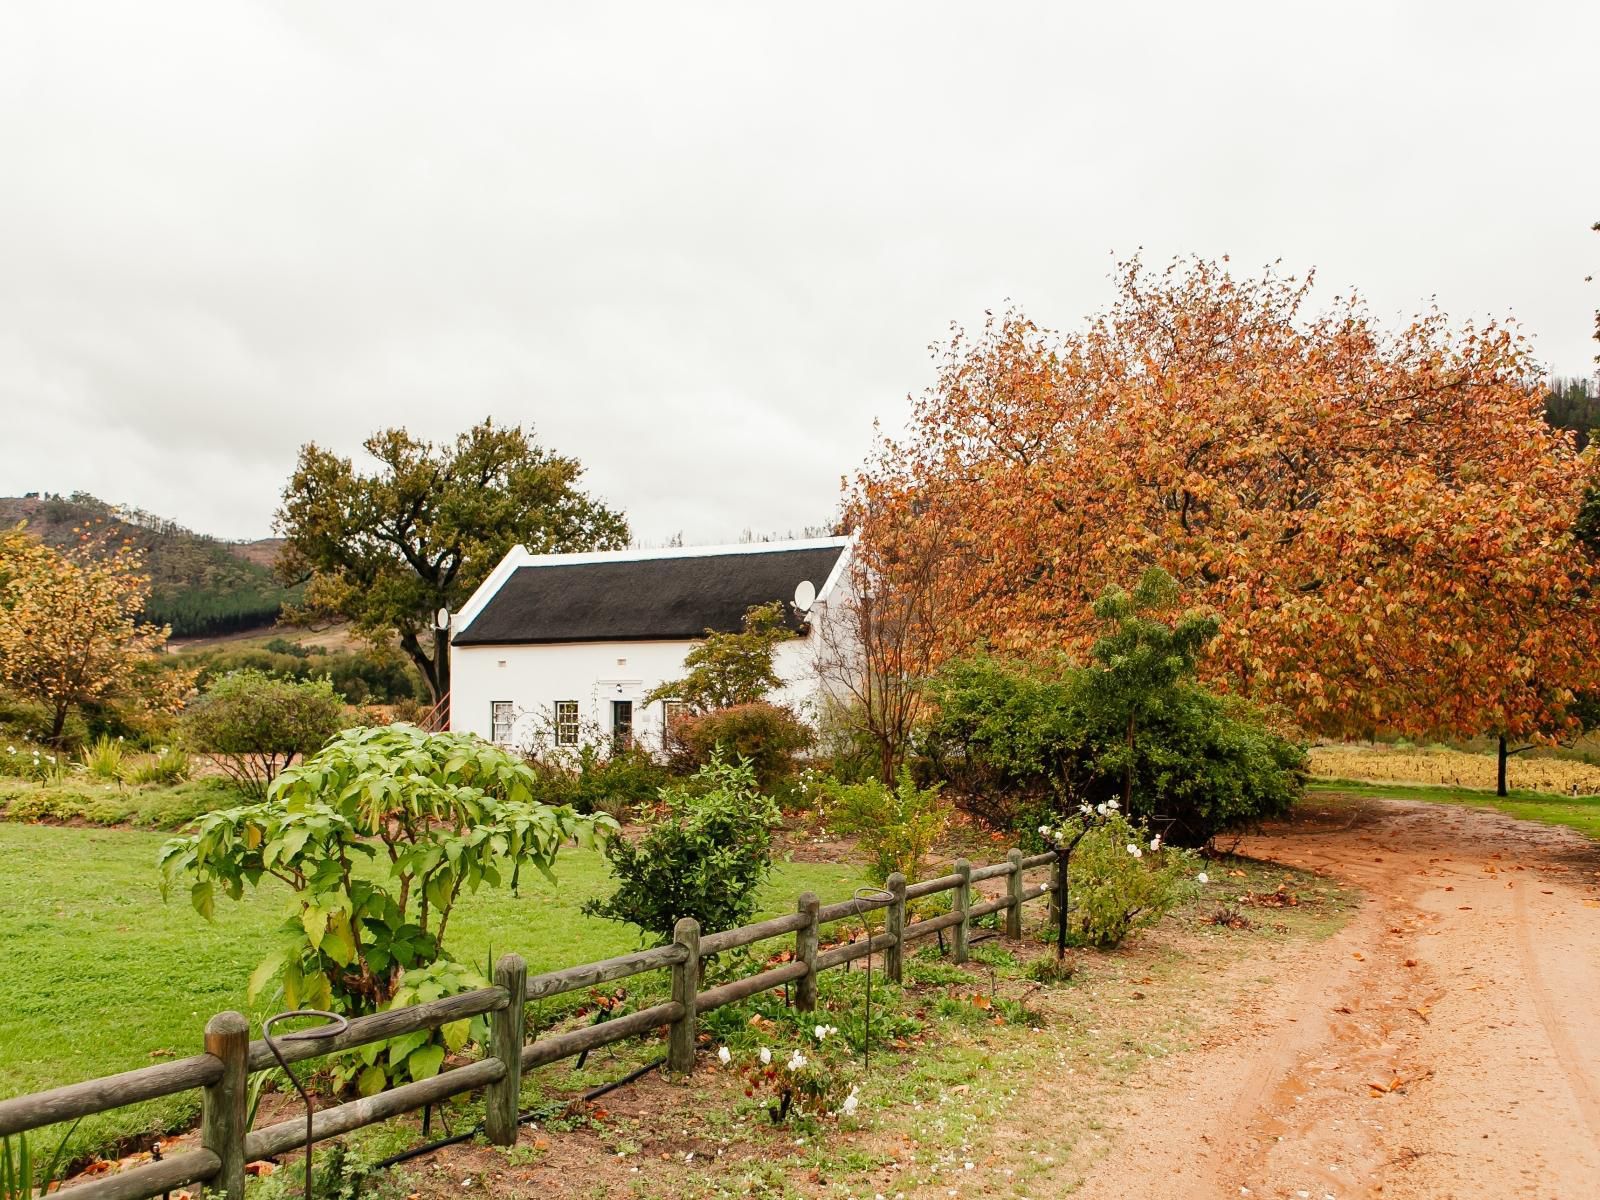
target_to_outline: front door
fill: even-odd
[[[632,746],[634,708],[632,700],[612,700],[611,705],[612,722],[611,727],[614,749],[618,752],[628,750]]]

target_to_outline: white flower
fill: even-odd
[[[762,1047],[759,1052],[759,1056],[760,1062],[764,1065],[769,1065],[772,1060],[772,1053],[770,1048]]]
[[[728,1047],[724,1045],[719,1048],[717,1055],[720,1063],[725,1066],[731,1062],[731,1053]]]
[[[1104,801],[1096,805],[1096,812],[1100,815],[1105,815],[1108,810],[1107,805]]]
[[[1050,826],[1041,824],[1038,828],[1038,832],[1040,835],[1048,837],[1050,833]]]
[[[1161,835],[1157,834],[1152,840],[1150,844],[1150,848],[1152,852],[1159,851],[1162,841]]]
[[[7,750],[7,754],[16,754],[17,752],[15,746],[8,745]]]
[[[826,1038],[828,1030],[827,1026],[819,1024],[814,1027],[813,1034],[818,1041],[822,1041]]]
[[[1079,811],[1086,816],[1090,815],[1093,811],[1090,805],[1086,802],[1080,804]]]
[[[1196,877],[1198,882],[1202,884],[1206,884],[1209,883],[1209,878],[1207,872],[1201,871]]]
[[[1126,846],[1127,852],[1133,857],[1137,859],[1142,858],[1142,851],[1138,845],[1131,843]]]
[[[1117,811],[1119,807],[1119,802],[1114,799],[1107,802],[1107,809],[1111,812]]]
[[[806,1064],[807,1061],[804,1055],[797,1049],[788,1062],[787,1066],[789,1070],[794,1071],[802,1069]]]
[[[854,1115],[859,1105],[858,1087],[853,1086],[841,1105],[840,1112],[844,1115]]]

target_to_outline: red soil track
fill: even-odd
[[[1365,888],[1368,897],[1349,925],[1328,941],[1289,946],[1271,963],[1257,965],[1273,981],[1248,990],[1203,1047],[1172,1059],[1170,1075],[1111,1117],[1122,1132],[1073,1194],[1098,1200],[1148,1197],[1439,1200],[1600,1197],[1600,848],[1571,831],[1519,822],[1485,810],[1378,801],[1324,823],[1304,822],[1244,842],[1241,853],[1325,872]]]

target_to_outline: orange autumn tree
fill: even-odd
[[[1573,723],[1573,696],[1597,681],[1596,567],[1574,536],[1587,466],[1542,419],[1539,372],[1522,340],[1504,326],[1454,326],[1436,311],[1390,333],[1352,295],[1310,312],[1310,279],[1232,276],[1226,265],[1192,260],[1153,274],[1136,261],[1119,268],[1117,301],[1079,333],[1051,334],[1014,311],[990,320],[975,338],[957,331],[939,353],[937,383],[915,404],[908,436],[883,442],[855,480],[847,506],[861,532],[863,554],[888,579],[908,521],[937,528],[950,553],[951,598],[941,617],[949,653],[982,641],[1009,652],[1044,654],[1088,645],[1092,599],[1106,586],[1160,565],[1181,583],[1184,602],[1212,608],[1223,628],[1203,668],[1214,683],[1283,707],[1308,728],[1336,736],[1374,733],[1551,736]]]
[[[143,556],[127,542],[111,547],[91,537],[63,553],[28,538],[20,527],[0,537],[0,687],[45,705],[50,715],[49,740],[60,744],[72,708],[122,699],[149,710],[174,711],[193,687],[193,670],[155,669],[171,630],[139,620],[149,592],[150,578],[142,572]]]

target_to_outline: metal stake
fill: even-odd
[[[863,903],[870,900],[894,903],[894,894],[883,888],[864,886],[855,890],[853,896],[857,916],[862,922],[868,947],[867,953],[864,957],[866,966],[866,984],[863,1051],[864,1059],[864,1072],[870,1073],[870,1052],[872,997],[872,958],[871,945],[872,935],[867,914],[872,910],[862,908]]]
[[[288,1065],[279,1047],[279,1041],[321,1040],[337,1036],[348,1030],[349,1022],[343,1016],[321,1010],[294,1010],[273,1015],[262,1024],[263,1039],[302,1099],[305,1107],[306,1123],[304,1200],[312,1200],[313,1098]],[[272,1025],[282,1021],[310,1017],[324,1018],[329,1024],[287,1034],[276,1040],[271,1033]]]

